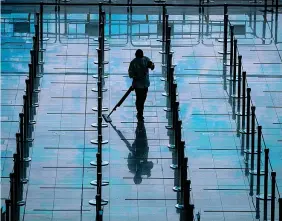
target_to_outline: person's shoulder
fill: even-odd
[[[147,61],[151,61],[149,60],[151,59],[146,56],[144,56],[144,60],[145,58]]]

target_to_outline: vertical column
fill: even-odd
[[[275,221],[275,197],[276,193],[275,195],[276,179],[276,172],[271,172],[271,181],[272,179],[271,186],[271,221]]]

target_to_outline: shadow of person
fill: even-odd
[[[141,184],[142,182],[142,176],[146,174],[147,178],[151,176],[151,171],[154,165],[152,161],[148,161],[148,155],[149,149],[147,137],[146,130],[144,123],[145,122],[138,122],[137,125],[135,132],[136,137],[132,145],[131,146],[130,151],[131,151],[128,156],[128,167],[131,173],[135,174],[133,179],[135,184]]]

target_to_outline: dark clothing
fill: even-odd
[[[140,118],[141,116],[143,117],[144,104],[146,100],[148,89],[149,88],[135,88],[136,98],[136,104],[137,114]]]
[[[129,66],[128,72],[130,78],[133,78],[132,86],[135,88],[147,88],[150,86],[149,75],[149,69],[148,67],[150,60],[148,57],[144,56],[143,58],[134,58],[131,62]]]

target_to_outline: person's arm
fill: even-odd
[[[149,69],[154,70],[155,66],[153,62],[148,58],[148,68],[151,68]]]
[[[130,78],[134,78],[135,76],[134,77],[134,72],[133,67],[134,69],[133,62],[131,61],[129,66],[128,73]]]

